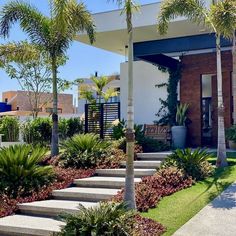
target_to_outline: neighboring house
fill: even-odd
[[[2,103],[0,103],[0,108],[1,109],[1,107],[12,107],[9,109],[1,110],[0,111],[0,116],[10,115],[13,116],[22,117],[26,117],[31,116],[32,107],[29,100],[28,96],[28,92],[24,91],[8,91],[2,93]],[[65,117],[69,117],[73,115],[75,113],[73,103],[73,95],[71,94],[58,94],[58,112],[59,116]],[[39,107],[39,116],[49,116],[52,112],[52,94],[50,93],[42,93],[42,94]],[[6,106],[2,105],[1,104],[6,104],[4,105]]]
[[[174,68],[179,62],[183,65],[179,96],[181,103],[190,103],[189,116],[192,123],[189,126],[189,144],[193,146],[206,145],[216,145],[217,137],[217,96],[216,69],[215,36],[204,28],[192,23],[183,17],[179,17],[171,22],[167,33],[164,37],[157,33],[157,16],[160,10],[160,2],[141,6],[140,13],[135,14],[133,23],[134,27],[134,106],[135,122],[140,124],[151,123],[158,118],[155,115],[160,107],[160,103],[159,98],[165,99],[167,95],[166,87],[156,88],[155,85],[160,83],[167,82],[168,74],[162,72],[158,69],[158,65]],[[96,41],[93,46],[126,56],[127,56],[127,33],[125,15],[121,16],[121,10],[99,13],[93,15],[97,31]],[[227,129],[232,123],[232,107],[233,107],[231,74],[232,70],[232,57],[231,52],[232,42],[222,39],[223,92],[225,107],[225,124]],[[127,92],[128,82],[127,63],[123,62],[120,68],[120,85],[121,117],[126,119]],[[84,43],[89,44],[87,36],[82,34],[78,36],[77,40]],[[206,5],[210,4],[211,0],[207,0]]]
[[[84,99],[81,99],[80,96],[80,87],[83,86],[88,86],[92,87],[93,85],[93,83],[90,78],[85,78],[80,80],[84,82],[79,83],[78,88],[78,102],[77,113],[81,115],[84,114],[85,110],[85,104],[89,102]],[[114,75],[112,76],[108,76],[111,80],[108,85],[104,88],[104,91],[106,91],[106,89],[113,88],[116,92],[117,90],[118,96],[111,97],[108,102],[119,102],[120,100],[120,76],[118,75]],[[94,97],[96,97],[96,95],[94,92]]]

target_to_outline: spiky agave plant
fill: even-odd
[[[0,149],[0,180],[1,178],[0,187],[0,191],[6,193],[10,196],[14,197],[21,196],[25,196],[31,193],[32,191],[37,190],[42,186],[48,183],[52,180],[53,176],[53,170],[51,166],[41,166],[40,163],[43,159],[46,153],[47,149],[37,146],[33,147],[30,145],[16,145]]]
[[[123,203],[115,203],[105,202],[98,205],[94,207],[86,208],[81,205],[79,206],[79,210],[77,214],[70,214],[62,215],[62,219],[66,222],[66,226],[64,227],[62,231],[59,235],[63,236],[70,235],[95,235],[99,236],[105,235],[122,236],[126,236],[131,235],[132,230],[132,226],[134,223],[134,213],[131,211],[127,211],[127,206]]]

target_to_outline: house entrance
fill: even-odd
[[[213,106],[212,91],[213,77],[215,76],[211,75],[202,75],[201,78],[202,94],[201,105],[201,109],[202,115],[201,113],[202,121],[202,145],[205,146],[211,146],[213,143],[213,124],[214,120],[213,113],[214,113]]]

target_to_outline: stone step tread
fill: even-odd
[[[118,171],[122,172],[127,170],[124,168],[118,168],[116,169],[97,169],[96,172],[100,172],[104,171],[111,172],[115,172],[117,171],[120,172]],[[152,168],[153,169],[140,169],[136,168],[135,167],[134,172],[140,172],[138,171],[142,172],[155,171],[157,170]]]
[[[11,215],[13,216],[9,216],[1,218],[0,219],[0,235],[4,234],[5,233],[9,235],[26,235],[45,236],[49,236],[53,234],[53,233],[57,233],[61,231],[61,227],[62,227],[66,224],[62,222],[51,218],[39,217],[23,215]]]
[[[149,164],[152,165],[150,164],[156,165],[161,164],[161,161],[159,160],[154,161],[156,160],[144,161],[146,160],[142,161],[144,160],[137,160],[139,161],[134,161],[134,165],[137,164],[141,164],[139,165],[143,164],[146,165],[144,164]],[[121,161],[122,165],[127,163],[125,162],[127,161],[122,161],[122,163]]]
[[[20,210],[24,212],[28,212],[29,211],[36,214],[42,212],[49,212],[49,215],[53,214],[58,214],[62,212],[73,213],[77,212],[79,204],[80,204],[87,208],[90,207],[97,205],[97,203],[92,202],[76,201],[56,200],[46,200],[42,201],[34,201],[36,202],[18,204]]]
[[[55,199],[71,200],[84,201],[89,201],[96,202],[110,199],[115,195],[116,195],[119,190],[120,192],[121,187],[116,189],[112,188],[104,188],[78,187],[73,187],[69,188],[60,190],[54,190],[52,194]]]
[[[109,176],[120,177],[124,177],[126,174],[126,170],[125,168],[121,168],[119,169],[97,169],[95,173],[96,174],[100,176]],[[156,171],[156,169],[138,168],[140,169],[136,168],[134,170],[134,176],[136,177],[140,177],[153,175]]]
[[[165,158],[169,155],[173,153],[171,152],[164,152],[162,153],[138,153],[137,156],[139,158],[143,157],[147,157],[148,159],[148,157],[157,158]]]
[[[109,182],[125,182],[125,177],[108,177],[98,176],[94,176],[92,177],[80,179],[76,179],[75,178],[74,183],[87,182],[101,182],[99,181],[106,182],[104,181]],[[135,183],[136,182],[140,182],[141,180],[141,178],[134,178]]]

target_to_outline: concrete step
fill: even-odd
[[[141,161],[134,161],[134,168],[140,168],[144,169],[151,168],[159,168],[161,164],[161,161],[157,160],[159,161],[145,161],[139,160]],[[125,167],[126,166],[126,162],[124,160],[121,164],[122,167]]]
[[[1,218],[0,219],[0,235],[3,236],[33,236],[31,235],[38,236],[49,236],[59,232],[62,229],[60,228],[66,224],[62,222],[54,219],[42,217],[29,216],[25,215],[11,215],[13,216],[9,216]]]
[[[75,184],[80,187],[105,188],[121,188],[125,186],[125,177],[111,177],[105,176],[107,177],[99,176],[93,176],[93,177],[81,179],[78,179],[74,180],[74,184]],[[141,181],[141,178],[135,178],[134,180],[136,184],[137,183]]]
[[[37,201],[35,202],[18,204],[20,212],[24,214],[40,216],[53,217],[57,216],[62,213],[66,212],[67,213],[74,213],[78,212],[78,208],[79,204],[81,204],[85,207],[91,207],[97,205],[97,203],[93,202],[74,201],[58,200],[46,200],[42,201]]]
[[[168,155],[169,155],[173,152],[170,151],[168,151],[166,152],[149,153],[139,153],[137,154],[137,158],[140,160],[157,160],[155,161],[159,160],[162,161],[166,159]]]
[[[126,169],[125,169],[119,168],[121,169],[97,169],[96,172],[97,175],[102,176],[119,177],[125,177],[126,171]],[[156,169],[134,169],[134,173],[135,177],[140,177],[154,175],[152,174],[156,173]]]
[[[99,201],[108,200],[112,198],[113,196],[117,194],[117,193],[120,189],[97,188],[92,188],[74,187],[70,187],[72,188],[68,188],[60,190],[54,190],[52,194],[55,199],[71,200],[84,201],[98,202]]]

